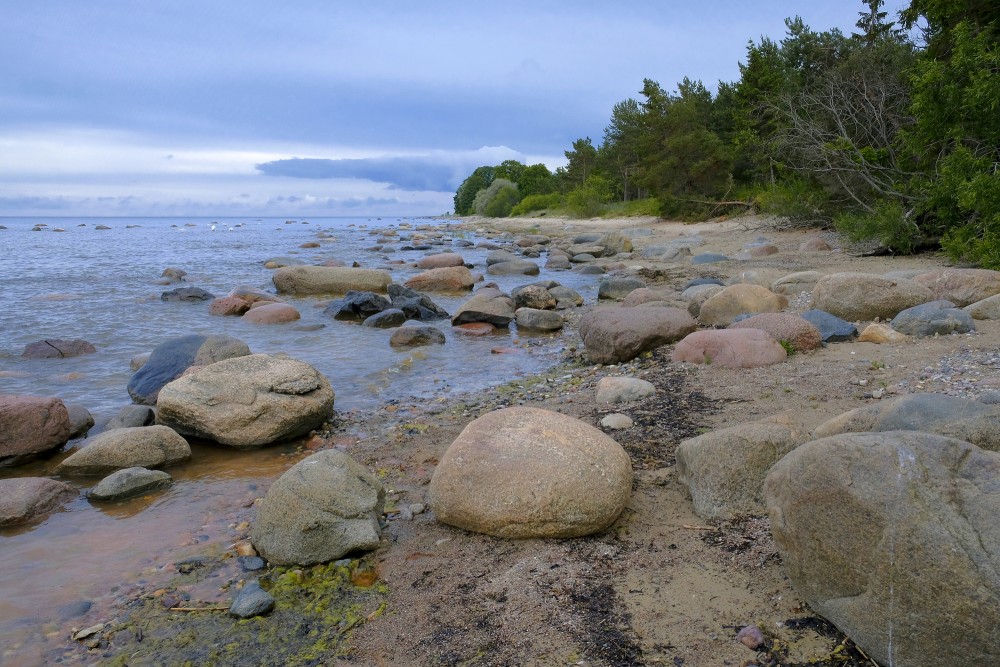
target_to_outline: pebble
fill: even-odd
[[[253,581],[246,584],[237,596],[229,610],[230,614],[244,619],[266,614],[273,610],[275,603],[274,597],[262,589],[258,581]]]
[[[633,420],[626,415],[619,413],[606,415],[601,421],[601,426],[607,429],[616,430],[631,428],[634,424]]]
[[[753,625],[749,625],[742,628],[737,634],[736,639],[752,650],[756,650],[765,644],[765,638],[761,630],[757,627]]]

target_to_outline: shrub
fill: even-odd
[[[556,208],[563,204],[563,197],[558,193],[552,193],[548,194],[538,194],[528,195],[515,206],[511,212],[511,216],[522,216],[535,211]]]
[[[843,213],[836,216],[834,223],[837,230],[855,242],[871,239],[876,240],[893,252],[906,254],[914,251],[923,242],[923,236],[915,223],[906,215],[899,201],[881,200],[876,203],[874,212]]]
[[[592,217],[598,215],[602,210],[604,206],[612,197],[612,186],[604,177],[596,174],[591,174],[582,185],[574,189],[567,194],[566,201],[570,214],[575,217]]]
[[[757,210],[761,213],[785,217],[795,224],[807,224],[828,223],[830,219],[828,198],[819,186],[801,178],[790,178],[776,182],[759,191],[754,198]]]
[[[640,199],[629,201],[624,204],[623,214],[626,216],[660,216],[661,204],[656,198],[650,197],[651,198]]]
[[[485,189],[481,190],[476,194],[473,205],[476,214],[481,216],[500,217],[505,217],[519,198],[516,184],[506,179],[497,178]],[[508,191],[502,196],[501,201],[494,209],[494,211],[502,211],[507,202],[512,202],[503,215],[492,215],[486,211],[492,202],[502,191]]]

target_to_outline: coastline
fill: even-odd
[[[339,415],[330,429],[306,443],[308,449],[339,447],[380,476],[391,492],[389,508],[427,502],[426,489],[436,461],[469,421],[500,406],[522,404],[559,411],[595,425],[611,411],[633,416],[635,427],[610,433],[630,454],[635,472],[632,499],[614,526],[597,535],[569,540],[504,540],[465,532],[435,522],[432,511],[407,518],[391,510],[380,548],[350,567],[377,572],[379,587],[361,605],[361,620],[316,658],[326,664],[626,665],[639,664],[745,664],[756,658],[763,664],[868,664],[856,653],[837,663],[832,656],[845,637],[806,609],[785,577],[765,519],[757,518],[710,526],[696,516],[684,486],[677,481],[673,455],[678,441],[711,430],[781,414],[807,432],[828,418],[872,401],[865,389],[870,380],[898,390],[921,382],[924,390],[964,390],[926,370],[996,348],[1000,327],[984,321],[977,336],[946,336],[895,346],[845,343],[794,356],[784,363],[748,371],[670,363],[669,345],[629,362],[606,366],[588,362],[575,331],[576,314],[563,336],[566,347],[557,366],[537,377],[513,379],[481,395],[440,396],[430,401],[394,401],[368,413]],[[827,272],[942,266],[940,254],[903,258],[861,258],[838,252],[803,258],[792,250],[817,231],[760,231],[740,220],[685,225],[651,219],[570,220],[545,218],[501,219],[468,218],[458,221],[458,227],[557,236],[593,231],[638,230],[633,257],[598,262],[645,276],[651,287],[667,289],[686,278],[722,273],[720,266],[682,267],[640,257],[642,248],[678,236],[702,235],[708,249],[729,255],[762,233],[783,250],[778,256],[750,262],[726,263],[725,272],[747,269],[793,272],[806,265]],[[130,608],[124,598],[114,659],[141,651],[135,664],[145,664],[158,626],[182,622],[156,604],[156,591],[190,585],[184,578],[171,582],[155,581],[133,595],[151,604]],[[641,377],[656,385],[657,395],[629,405],[599,406],[594,398],[597,379],[614,375]],[[754,622],[772,639],[770,652],[761,658],[734,639],[736,629]],[[128,641],[124,632],[144,623],[147,638]],[[266,616],[258,625],[280,633],[284,621]],[[301,664],[311,664],[314,643],[304,642]],[[180,644],[170,658],[182,662],[193,654]],[[252,511],[245,507],[235,518],[252,521]]]

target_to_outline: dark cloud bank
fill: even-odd
[[[393,188],[410,191],[429,191],[448,192],[456,190],[465,176],[464,167],[436,162],[425,157],[388,157],[384,158],[342,159],[316,159],[296,158],[279,160],[257,164],[256,169],[264,175],[308,179],[354,178],[389,184]]]

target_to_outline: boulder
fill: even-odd
[[[511,295],[517,308],[529,308],[539,310],[552,310],[556,308],[558,301],[545,287],[535,284],[531,284],[518,287],[511,291]]]
[[[96,501],[113,501],[122,500],[140,495],[169,486],[172,482],[171,476],[165,472],[137,466],[119,470],[104,478],[100,482],[87,492],[88,499]]]
[[[799,252],[830,252],[832,248],[824,239],[816,237],[803,241],[799,246]]]
[[[514,309],[515,304],[512,298],[496,289],[487,287],[479,290],[467,301],[460,306],[452,317],[452,324],[456,325],[473,322],[486,322],[499,327],[506,327],[515,316]]]
[[[383,293],[392,281],[391,275],[387,271],[370,269],[347,267],[287,266],[277,269],[272,276],[272,280],[279,293],[299,294],[343,294],[349,291],[369,291]]]
[[[956,308],[952,302],[938,300],[912,307],[902,311],[895,316],[890,323],[893,329],[901,333],[917,337],[923,337],[956,333],[967,333],[976,329],[972,316],[964,310]]]
[[[626,415],[619,413],[613,413],[602,418],[600,423],[602,428],[610,430],[620,430],[630,428],[635,424],[632,419]]]
[[[802,318],[813,324],[819,331],[824,343],[849,341],[858,335],[858,330],[854,325],[836,316],[821,310],[812,309],[799,314]]]
[[[684,310],[677,308],[616,307],[591,310],[581,318],[578,329],[590,360],[596,363],[616,363],[630,360],[645,352],[678,340],[695,330],[697,325],[693,318]]]
[[[780,252],[778,247],[771,244],[761,244],[759,245],[753,245],[746,250],[747,254],[750,258],[757,258],[764,257],[776,254]]]
[[[770,290],[774,281],[779,279],[786,275],[784,271],[779,269],[761,268],[738,272],[726,281],[726,285],[747,284],[760,286]]]
[[[203,366],[222,360],[251,354],[249,348],[243,341],[228,336],[194,334],[168,340],[154,348],[148,360],[130,379],[126,388],[134,403],[152,405],[156,404],[159,391],[166,384],[179,377],[191,366]]]
[[[621,301],[621,306],[626,307],[632,307],[650,303],[666,303],[674,301],[678,295],[674,292],[659,291],[644,287],[631,290]]]
[[[69,440],[85,437],[91,428],[95,425],[95,421],[89,410],[84,406],[77,404],[66,404],[66,408],[68,413],[70,424],[70,429]]]
[[[182,463],[190,458],[191,451],[187,441],[172,429],[161,425],[123,428],[103,432],[82,442],[80,449],[61,462],[56,469],[57,474],[87,476],[106,475],[115,471],[133,467],[158,468]]]
[[[731,260],[728,256],[718,253],[707,252],[694,255],[691,259],[691,264],[696,265],[723,262]]]
[[[253,304],[261,301],[272,302],[279,302],[282,300],[275,295],[264,291],[250,285],[240,285],[231,290],[229,297],[234,297]]]
[[[620,445],[599,430],[575,418],[538,408],[514,407],[488,413],[470,423],[447,449],[434,473],[429,487],[431,506],[439,521],[471,531],[507,538],[561,538],[583,536],[603,530],[612,524],[624,508],[631,493],[632,472],[630,459]]]
[[[159,423],[170,426],[182,434],[212,441],[239,449],[249,449],[302,436],[319,426],[331,416],[335,394],[327,380],[309,364],[294,359],[255,354],[220,361],[169,383],[162,389],[157,403]]]
[[[771,289],[774,293],[791,296],[797,295],[803,292],[810,292],[814,289],[816,284],[823,275],[816,271],[803,271],[785,275],[772,282]]]
[[[575,257],[581,255],[589,255],[593,258],[602,257],[605,253],[605,247],[596,243],[578,243],[570,246],[567,250],[568,256]]]
[[[971,315],[973,319],[980,320],[995,320],[1000,319],[1000,294],[975,302],[963,308],[963,310]]]
[[[487,273],[494,275],[538,275],[540,272],[538,265],[531,261],[518,259],[520,260],[495,263],[488,266]]]
[[[594,244],[603,247],[603,255],[609,257],[623,253],[631,253],[634,249],[632,240],[622,233],[617,231],[604,233]]]
[[[449,267],[464,266],[465,262],[460,254],[449,252],[425,256],[416,262],[416,267],[424,270]]]
[[[104,425],[103,430],[106,431],[123,428],[130,428],[148,426],[153,424],[155,420],[155,412],[151,406],[145,405],[133,405],[122,406],[117,414],[113,417]]]
[[[348,291],[341,299],[333,300],[324,310],[324,314],[331,316],[338,320],[362,321],[393,306],[389,299],[373,292]]]
[[[995,295],[1000,294],[1000,272],[986,269],[969,269],[947,268],[925,272],[913,277],[913,281],[929,288],[935,299],[951,301],[958,307],[964,307]]]
[[[785,349],[767,332],[757,329],[740,329],[710,330],[697,331],[687,336],[677,344],[671,356],[672,361],[699,364],[710,364],[728,368],[750,368],[780,363],[788,357]]]
[[[258,581],[250,581],[243,586],[235,598],[229,610],[230,614],[242,620],[264,615],[272,611],[276,603],[275,598],[261,587]]]
[[[446,339],[442,331],[433,325],[414,326],[402,326],[396,329],[392,334],[389,342],[391,347],[404,347],[421,346],[435,344],[444,344]]]
[[[596,389],[596,403],[601,404],[609,404],[627,402],[641,399],[655,394],[656,390],[652,383],[638,378],[622,377],[604,377],[598,381]]]
[[[786,313],[761,313],[735,322],[728,327],[732,329],[740,329],[745,328],[758,329],[768,332],[777,342],[785,341],[796,351],[800,352],[809,351],[819,348],[822,343],[820,331],[810,322],[797,315]]]
[[[391,301],[392,307],[403,311],[409,319],[421,321],[433,321],[448,318],[449,314],[425,295],[403,286],[394,284],[389,286],[388,291]]]
[[[566,270],[571,268],[572,264],[568,256],[560,254],[554,254],[550,253],[544,265],[546,269],[557,270]]]
[[[78,490],[66,483],[46,478],[27,477],[23,478],[0,479],[0,528],[34,522],[42,519],[78,495]]]
[[[912,394],[885,400],[844,413],[828,420],[814,430],[813,437],[818,438],[849,432],[908,430],[926,432],[964,440],[990,451],[1000,451],[1000,406],[941,394]]]
[[[737,284],[726,287],[702,303],[698,315],[699,322],[706,326],[728,326],[739,314],[750,313],[777,312],[787,307],[788,301],[786,297],[778,295],[763,287],[751,284]]]
[[[805,434],[779,419],[739,425],[710,432],[681,442],[676,451],[678,481],[687,486],[697,515],[707,521],[727,521],[741,516],[766,514],[763,491],[764,481],[771,468],[786,454],[806,440]]]
[[[50,397],[46,398],[16,395],[0,395],[0,467],[18,465],[62,446],[68,441],[72,430],[69,413],[61,399]]]
[[[566,309],[576,307],[583,305],[584,301],[583,297],[573,289],[560,285],[556,285],[548,289],[549,293],[556,298],[557,302],[556,308],[561,309]]]
[[[414,276],[404,283],[405,287],[419,291],[446,292],[461,292],[471,290],[476,281],[468,267],[461,266],[433,269],[428,270]]]
[[[26,344],[21,356],[26,359],[66,358],[96,353],[96,348],[90,343],[82,339],[48,339]]]
[[[1000,456],[959,440],[907,430],[882,433],[843,434],[809,442],[795,449],[775,465],[764,484],[773,535],[789,579],[811,609],[829,620],[879,664],[930,667],[945,665],[984,667],[1000,664],[1000,524],[995,518],[1000,514]]]
[[[395,308],[390,308],[372,315],[368,317],[362,322],[363,326],[378,328],[394,328],[400,326],[410,319],[403,310]]]
[[[542,310],[522,307],[515,310],[515,321],[519,329],[535,330],[540,331],[556,331],[562,329],[564,325],[563,317],[558,313],[548,310]]]
[[[601,280],[598,287],[598,299],[604,299],[621,300],[626,298],[629,294],[635,290],[646,287],[646,283],[642,279],[632,276],[611,275]]]
[[[385,491],[375,476],[344,453],[336,450],[322,450],[294,465],[273,483],[258,508],[251,530],[251,542],[260,555],[274,565],[290,564],[307,565],[335,560],[353,551],[372,550],[378,546],[380,537],[380,519],[383,514]]]
[[[275,324],[291,322],[301,319],[299,311],[294,307],[285,303],[262,303],[255,305],[242,316],[242,320],[255,324]]]
[[[877,319],[890,319],[903,310],[933,300],[933,294],[928,288],[911,280],[887,278],[876,274],[854,273],[836,273],[824,276],[817,282],[813,292],[813,308],[827,312],[848,321],[871,321]]]
[[[250,310],[251,302],[235,296],[219,297],[212,301],[209,305],[209,314],[220,316],[239,316]]]
[[[489,267],[495,264],[520,261],[521,258],[517,255],[506,250],[500,249],[496,249],[488,253],[485,261],[488,268]]]
[[[161,300],[167,302],[200,302],[215,299],[216,296],[201,288],[195,287],[184,287],[166,291],[161,294]]]
[[[897,331],[888,325],[879,323],[872,323],[863,330],[858,338],[858,342],[868,342],[876,344],[899,343],[910,340],[910,337]]]

